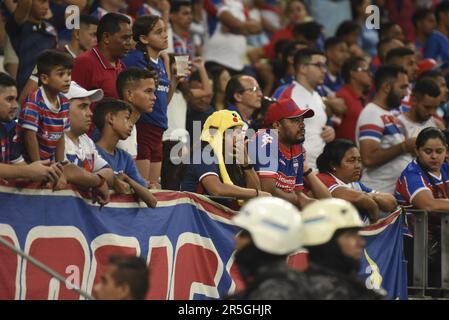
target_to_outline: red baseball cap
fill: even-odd
[[[287,118],[295,118],[300,117],[309,118],[314,116],[314,111],[308,108],[304,109],[299,108],[299,107],[292,99],[288,98],[286,99],[282,99],[270,105],[267,112],[266,112],[264,121],[267,126],[271,125],[275,122]]]
[[[430,59],[424,59],[418,62],[418,66],[417,75],[419,77],[424,73],[431,70],[434,70],[440,67],[441,66],[436,60],[432,59],[428,58]]]

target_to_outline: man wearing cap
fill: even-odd
[[[109,165],[97,152],[94,142],[89,138],[87,134],[92,122],[92,112],[90,109],[90,103],[100,101],[103,97],[103,91],[100,89],[88,91],[81,87],[76,82],[72,81],[70,87],[69,91],[66,95],[70,103],[70,107],[69,116],[71,124],[71,129],[65,135],[65,158],[70,162],[86,170],[87,172],[99,174],[106,179],[109,185],[113,185],[113,172]]]
[[[264,130],[260,130],[252,140],[249,147],[251,160],[255,163],[255,169],[259,176],[262,190],[270,193],[274,196],[284,199],[301,208],[314,200],[304,194],[303,177],[307,177],[308,186],[316,198],[324,198],[331,197],[329,192],[304,161],[304,149],[302,145],[305,135],[305,131],[304,118],[309,118],[314,116],[314,111],[310,109],[300,109],[296,103],[291,99],[282,99],[270,106],[265,116],[265,123],[269,129]]]

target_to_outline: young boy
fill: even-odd
[[[117,147],[129,153],[135,160],[137,156],[137,132],[135,124],[143,113],[147,113],[152,112],[156,97],[155,93],[157,80],[157,75],[155,71],[150,71],[146,69],[131,67],[120,73],[116,82],[117,89],[120,99],[130,104],[132,111],[131,110],[130,121],[133,126],[131,135],[125,140],[120,140],[117,145]],[[140,173],[142,176],[146,176],[144,174]]]
[[[126,102],[110,98],[107,98],[98,103],[93,114],[93,121],[96,126],[101,132],[100,138],[97,142],[97,149],[99,153],[109,164],[115,172],[115,178],[124,182],[128,190],[118,190],[119,194],[124,191],[128,192],[134,189],[135,194],[139,196],[149,207],[156,207],[156,200],[147,188],[147,183],[140,175],[130,154],[116,147],[118,141],[127,139],[131,133],[133,124],[130,121],[132,107]]]
[[[17,128],[18,141],[22,144],[24,158],[29,162],[48,159],[59,161],[64,161],[64,133],[70,129],[69,120],[69,101],[64,97],[63,93],[67,93],[70,87],[73,60],[68,54],[53,50],[46,50],[38,58],[37,65],[39,81],[42,86],[28,96],[20,113]]]

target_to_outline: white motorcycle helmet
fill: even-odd
[[[302,212],[302,216],[304,225],[303,234],[303,246],[316,246],[329,242],[338,229],[355,228],[360,228],[364,226],[356,208],[349,202],[342,199],[330,198],[328,199],[318,200],[307,206]]]
[[[301,215],[298,209],[290,203],[282,199],[273,197],[263,197],[250,200],[241,208],[240,213],[233,217],[233,221],[236,225],[246,230],[250,233],[255,246],[262,251],[276,255],[284,255],[292,253],[301,248],[302,244],[302,239],[303,225]]]

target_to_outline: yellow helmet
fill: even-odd
[[[316,246],[329,242],[337,230],[349,228],[360,228],[364,226],[356,208],[349,202],[345,200],[334,198],[330,198],[328,199],[318,200],[309,205],[302,211],[302,215],[304,226],[304,233],[303,242],[304,246]]]

